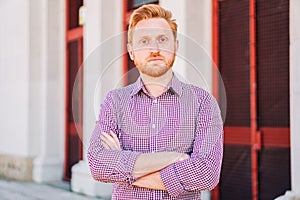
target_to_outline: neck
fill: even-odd
[[[140,73],[141,77],[142,80],[147,90],[150,94],[152,96],[157,97],[161,95],[163,93],[170,82],[173,76],[172,69],[169,69],[165,74],[159,77],[152,77],[142,73]]]

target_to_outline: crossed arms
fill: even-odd
[[[143,187],[156,190],[166,190],[166,189],[160,177],[160,170],[176,162],[179,162],[189,158],[189,155],[181,153],[175,152],[157,152],[155,153],[149,153],[141,154],[137,157],[132,173],[133,177],[138,180],[133,182],[133,186]],[[122,151],[119,140],[116,134],[111,131],[109,134],[103,132],[100,137],[102,144],[105,149],[115,150],[118,151]]]

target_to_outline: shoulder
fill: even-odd
[[[221,108],[217,100],[211,93],[207,91],[202,88],[198,87],[194,85],[189,84],[185,84],[185,87],[191,92],[192,92],[195,99],[196,100],[199,107],[200,112],[207,113],[205,114],[209,113],[214,114],[216,117],[217,115],[221,122],[222,120],[222,115]]]
[[[134,84],[130,84],[130,85],[123,87],[114,89],[108,92],[106,96],[106,99],[109,99],[113,101],[117,101],[129,99],[135,87]]]
[[[213,95],[206,90],[197,86],[191,84],[183,83],[182,82],[183,94],[184,95],[191,97],[194,97],[198,102],[200,104],[205,101],[214,99]]]

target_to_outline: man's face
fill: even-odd
[[[172,66],[174,62],[176,54],[177,48],[177,41],[175,41],[173,33],[167,21],[161,18],[153,18],[146,20],[140,21],[136,26],[133,31],[132,44],[128,46],[128,50],[131,58],[134,62],[139,71],[144,74],[154,77],[159,77],[166,73]]]

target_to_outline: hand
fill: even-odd
[[[121,147],[119,140],[117,136],[114,132],[110,131],[110,133],[109,134],[104,132],[103,131],[100,137],[101,141],[101,142],[105,149],[116,150],[120,151],[122,150]]]
[[[160,171],[149,174],[145,176],[141,177],[135,181],[132,185],[139,187],[141,187],[156,190],[162,190],[166,191],[166,190],[165,186],[160,177]]]
[[[191,157],[187,154],[183,153],[180,157],[178,161],[182,161],[190,158]]]

